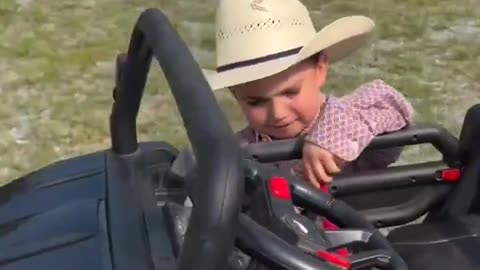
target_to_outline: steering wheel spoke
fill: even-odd
[[[390,265],[392,259],[389,251],[385,250],[370,250],[351,256],[350,258],[351,264],[349,268],[353,270],[380,269],[387,269]]]
[[[348,248],[355,249],[359,248],[364,247],[368,244],[372,233],[363,230],[343,229],[333,230],[323,232],[326,237],[332,246],[328,249],[334,250],[347,247]]]

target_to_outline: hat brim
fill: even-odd
[[[326,26],[316,33],[310,41],[296,54],[248,66],[240,67],[226,71],[218,72],[213,70],[203,69],[204,74],[213,91],[265,78],[283,71],[296,64],[322,51],[328,55],[329,62],[333,63],[349,55],[361,47],[367,40],[375,25],[370,18],[362,16],[351,16],[339,19]]]

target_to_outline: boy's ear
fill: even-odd
[[[238,100],[237,91],[236,93],[235,89],[228,87],[230,88],[227,88],[229,92],[230,90],[230,95],[231,93],[233,97]]]
[[[324,53],[319,53],[316,58],[316,64],[317,68],[322,69],[327,69],[328,67],[328,56]]]
[[[318,80],[319,87],[322,88],[325,84],[327,78],[328,68],[328,56],[324,53],[320,53],[316,58],[315,67],[317,75],[316,76]]]
[[[232,88],[228,88],[228,92],[229,90],[230,92],[235,99],[237,99],[237,97],[236,93]]]

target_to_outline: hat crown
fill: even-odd
[[[307,8],[298,0],[220,0],[216,14],[216,39],[217,67],[239,62],[246,61],[294,49],[301,47],[307,43],[316,33]]]

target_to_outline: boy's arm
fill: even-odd
[[[360,87],[351,95],[341,98],[330,97],[327,102],[321,116],[318,121],[306,136],[306,140],[311,142],[327,150],[333,154],[346,161],[351,161],[356,159],[368,145],[375,136],[384,133],[396,131],[410,125],[413,121],[414,110],[411,105],[402,94],[381,80],[375,80]]]

